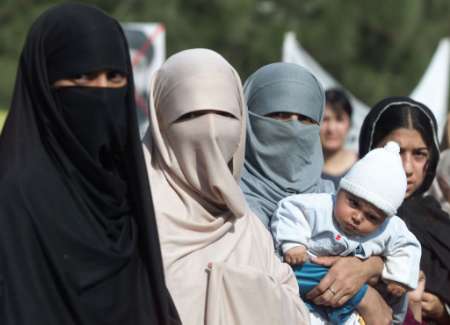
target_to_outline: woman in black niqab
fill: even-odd
[[[134,105],[132,75],[125,37],[118,22],[92,6],[71,3],[53,7],[40,16],[31,28],[21,56],[11,108],[0,139],[0,303],[0,324],[179,324],[178,316],[165,285],[158,236],[139,137]],[[114,88],[94,87],[53,87],[54,82],[66,78],[83,78],[90,73],[100,71],[116,72],[127,76],[127,86]]]

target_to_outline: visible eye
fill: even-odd
[[[187,113],[183,115],[175,121],[178,122],[184,121],[188,120],[202,116],[208,114],[216,114],[222,116],[224,116],[230,118],[236,118],[235,116],[227,112],[215,110],[202,110],[198,111],[195,111]]]
[[[349,121],[349,117],[347,115],[343,114],[338,114],[340,115],[337,115],[336,119],[337,121],[342,123],[345,122]]]
[[[360,205],[358,200],[352,197],[348,197],[348,201],[351,207],[354,208],[359,208]]]
[[[231,118],[235,118],[235,116],[230,113],[222,111],[211,111],[211,112],[222,116]]]
[[[127,75],[121,72],[115,71],[109,71],[107,74],[107,78],[109,82],[116,84],[121,84],[127,81]]]
[[[429,154],[428,150],[424,149],[417,149],[419,150],[414,150],[413,153],[414,156],[417,160],[422,161],[428,160],[429,156]]]
[[[317,122],[310,118],[303,115],[301,115],[299,114],[297,119],[304,124],[311,125],[313,124],[317,124]]]
[[[176,120],[176,122],[179,122],[189,120],[197,117],[201,115],[202,114],[198,114],[198,112],[189,112],[191,113],[187,113],[183,115]]]
[[[289,112],[272,112],[274,113],[267,114],[268,117],[282,121],[298,121],[304,124],[310,125],[311,124],[318,124],[317,122],[310,118],[300,114]]]
[[[102,71],[97,71],[73,75],[68,78],[59,79],[53,83],[53,86],[57,88],[60,87],[81,86],[82,87],[93,87],[116,88],[124,87],[127,83],[127,75],[121,72],[110,70],[100,70]]]
[[[370,221],[371,223],[378,224],[381,222],[379,218],[373,214],[369,214],[371,213],[367,214],[366,215],[366,219]]]
[[[295,116],[295,114],[284,112],[275,112],[267,115],[268,117],[279,120],[284,121],[286,121],[296,119]]]
[[[83,85],[82,84],[88,83],[97,77],[97,73],[87,73],[85,74],[78,74],[71,77],[70,79],[77,84]]]

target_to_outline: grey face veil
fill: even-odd
[[[323,157],[319,134],[319,126],[324,110],[325,97],[324,92],[319,82],[310,72],[298,65],[287,63],[274,63],[261,68],[248,78],[244,86],[244,92],[249,110],[244,171],[241,180],[241,187],[251,208],[263,222],[267,226],[279,200],[295,193],[303,193],[323,191],[333,192],[332,185],[322,180],[320,176],[323,165]],[[280,121],[266,116],[276,112],[286,112],[300,114],[316,121],[318,125],[306,125],[296,121]]]
[[[309,317],[299,296],[294,275],[288,265],[281,263],[274,253],[273,242],[268,232],[249,210],[238,183],[244,161],[246,115],[246,105],[239,76],[229,63],[217,53],[206,49],[192,49],[173,54],[153,76],[150,86],[150,114],[151,128],[144,139],[144,150],[154,202],[167,284],[184,325],[252,324],[308,324]],[[206,270],[208,263],[213,264]]]

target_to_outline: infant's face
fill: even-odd
[[[335,219],[342,231],[348,235],[366,236],[378,229],[380,225],[384,222],[386,216],[383,211],[382,211],[366,201],[344,190],[340,190],[337,195],[334,213]]]

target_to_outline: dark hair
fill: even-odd
[[[343,90],[336,88],[333,88],[326,90],[325,94],[326,104],[336,113],[345,112],[349,117],[351,120],[353,110],[350,102],[347,95],[346,94]]]
[[[443,151],[450,148],[450,125],[449,127],[450,121],[450,112],[447,117],[447,121],[445,124],[445,126],[442,139],[440,146],[440,150]]]
[[[419,108],[406,105],[393,105],[381,115],[377,122],[377,126],[374,130],[373,137],[372,146],[377,147],[380,142],[389,134],[397,129],[402,128],[417,130],[420,134],[430,152],[433,152],[433,138],[429,136],[432,135],[434,131],[428,119]],[[436,157],[429,157],[436,159]]]
[[[373,107],[364,120],[361,130],[359,141],[359,156],[362,157],[369,151],[374,148],[382,142],[384,138],[394,131],[400,128],[414,129],[420,134],[428,149],[430,154],[423,183],[415,192],[417,194],[425,192],[431,184],[435,175],[438,159],[439,161],[439,147],[437,139],[436,125],[436,121],[432,112],[423,104],[415,101],[407,97],[390,97],[381,101]]]

